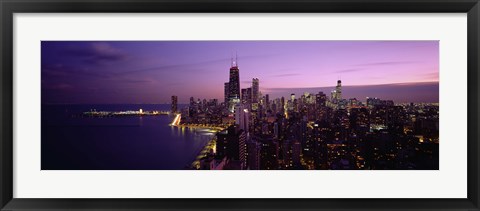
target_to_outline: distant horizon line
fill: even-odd
[[[171,105],[171,103],[107,103],[109,104],[101,103],[43,103],[40,105],[48,105],[46,106],[55,105]],[[403,104],[407,103],[422,104],[439,104],[439,102],[396,102],[394,101],[395,104]],[[177,103],[177,105],[189,105],[189,103]],[[379,99],[382,100],[389,100],[387,99]]]
[[[261,88],[260,90],[263,95],[269,94],[270,96],[275,95],[275,92],[282,91],[286,91],[291,88],[294,93],[295,89],[319,89],[318,92],[310,92],[310,94],[314,95],[319,92],[324,92],[321,90],[336,88],[333,86],[323,86],[321,87],[298,87],[292,88],[293,87],[287,88]],[[361,87],[389,86],[399,86],[418,85],[439,84],[439,81],[425,81],[421,82],[404,82],[385,84],[361,85],[342,85],[342,88]],[[135,105],[144,104],[142,105],[151,104],[170,104],[167,99],[167,102],[150,102],[134,103],[130,102],[126,103],[93,103],[95,102],[89,103],[41,103],[41,105],[130,105]],[[188,98],[193,97],[196,99],[202,99],[200,100],[207,99],[207,100],[216,99],[220,101],[218,102],[223,102],[223,97],[217,98],[201,98],[193,96],[184,96],[176,95],[172,94],[171,96],[177,96],[180,98],[184,98],[184,97]],[[409,102],[403,101],[398,101],[392,100],[397,103],[409,103],[415,101],[422,104],[418,100],[408,101]],[[440,103],[437,101],[426,101],[422,103]],[[351,97],[363,102],[362,98]],[[188,100],[187,102],[183,102],[178,104],[189,104]],[[281,95],[286,98],[289,98],[289,95]],[[393,99],[386,99],[379,97],[380,99],[387,100],[391,100]],[[329,95],[328,91],[323,93],[327,95]],[[282,98],[280,97],[275,97],[271,100],[278,98]],[[351,99],[349,98],[345,98],[346,100]],[[371,96],[374,98],[376,96]]]
[[[403,85],[422,84],[439,84],[439,81],[421,81],[419,82],[406,82],[388,83],[381,84],[363,85],[346,85],[342,84],[342,88],[345,87],[355,87],[372,86],[376,86],[395,85]],[[265,88],[268,89],[304,89],[323,88],[327,88],[336,87],[335,85],[333,86],[327,86],[309,87],[295,87],[277,88]],[[343,82],[340,78],[339,80]]]

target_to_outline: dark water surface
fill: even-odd
[[[179,170],[189,166],[208,141],[213,137],[213,133],[203,130],[185,129],[169,126],[174,117],[166,115],[152,116],[109,117],[105,118],[91,117],[83,117],[77,116],[85,111],[92,109],[99,111],[150,110],[169,110],[171,105],[42,105],[41,138],[41,170]]]

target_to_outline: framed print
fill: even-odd
[[[290,210],[421,209],[478,210],[478,12],[478,1],[349,1],[231,1],[109,1],[1,1],[2,12],[1,159],[1,210],[104,209],[204,210],[219,209],[269,210],[284,209]]]

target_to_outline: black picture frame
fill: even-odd
[[[304,210],[376,210],[479,210],[479,135],[478,125],[479,113],[478,97],[479,93],[479,20],[480,6],[478,0],[327,0],[168,0],[41,0],[0,0],[1,16],[1,23],[0,27],[1,35],[0,47],[2,51],[0,59],[1,69],[1,83],[0,87],[1,109],[0,115],[1,123],[0,132],[1,136],[0,151],[0,204],[1,210],[64,210],[68,209],[85,210],[116,210],[120,209],[135,210]],[[198,13],[208,12],[249,13],[267,12],[272,13],[282,12],[309,13],[420,13],[467,13],[468,25],[468,168],[468,198],[464,199],[305,199],[119,199],[25,199],[13,198],[13,158],[12,154],[13,138],[13,39],[13,13],[116,13],[118,12],[157,13],[185,13],[189,12]]]

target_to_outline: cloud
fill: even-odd
[[[64,53],[73,57],[80,59],[85,62],[95,64],[104,64],[112,62],[123,61],[129,58],[128,54],[122,50],[114,47],[108,43],[104,42],[92,42],[87,45],[80,45],[70,46],[64,49]]]
[[[118,74],[122,75],[135,74],[143,72],[160,71],[173,71],[171,70],[180,71],[191,71],[191,67],[198,69],[198,67],[200,67],[213,64],[222,63],[226,63],[229,65],[231,61],[231,58],[219,58],[221,59],[216,59],[205,61],[195,62],[191,63],[179,64],[163,65],[151,67],[135,69],[122,72],[118,73]],[[265,55],[239,56],[237,60],[241,61],[253,59],[257,59],[266,58],[276,55],[277,54],[263,54]],[[198,70],[204,71],[207,69],[200,69]],[[238,65],[241,65],[240,61]],[[231,66],[227,66],[228,68]]]
[[[106,78],[110,77],[111,75],[107,73],[103,73],[98,71],[90,71],[89,69],[76,67],[67,65],[59,64],[43,64],[42,63],[41,68],[42,77],[47,76],[46,79],[48,79],[51,77],[60,77],[73,75],[85,77],[85,76],[89,77]]]
[[[368,63],[353,65],[356,66],[381,66],[396,65],[400,65],[409,64],[418,63],[418,61],[389,61],[387,62],[378,62]]]
[[[216,63],[229,61],[229,59],[219,59],[217,60],[213,60],[201,62],[194,63],[180,64],[168,65],[164,65],[152,67],[129,70],[117,73],[115,74],[119,75],[123,75],[136,74],[144,72],[159,71],[170,71],[174,70],[179,71],[186,71],[184,70],[192,71],[192,67],[196,68],[197,71],[203,71],[207,69],[198,69],[198,67],[201,67],[207,65]]]
[[[431,73],[420,74],[419,77],[423,79],[436,80],[440,79],[439,78],[439,72],[429,72]]]
[[[353,68],[349,69],[346,69],[334,71],[337,73],[347,73],[356,72],[364,70],[363,68]]]
[[[298,73],[285,73],[287,74],[283,74],[271,75],[271,77],[290,77],[302,75]]]

